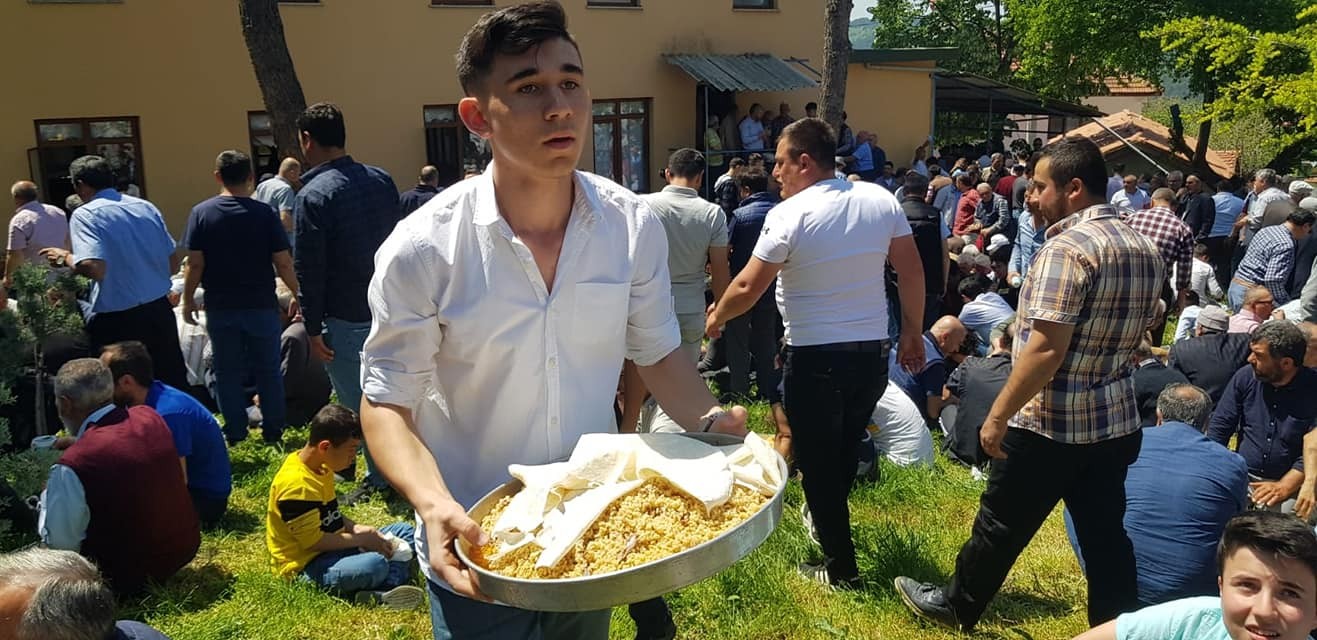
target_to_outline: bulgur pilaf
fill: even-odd
[[[532,542],[489,561],[499,549],[497,541],[473,551],[473,560],[487,569],[511,577],[527,579],[553,579],[600,575],[633,567],[670,556],[708,541],[750,518],[769,500],[767,496],[738,484],[733,488],[731,499],[707,513],[701,502],[678,490],[662,477],[648,479],[637,488],[609,505],[599,517],[554,567],[536,568],[536,562],[543,548]],[[482,530],[491,531],[513,496],[506,496],[481,521]]]

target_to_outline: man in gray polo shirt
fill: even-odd
[[[699,360],[701,342],[705,332],[705,277],[707,264],[715,299],[721,297],[730,281],[728,234],[725,214],[719,206],[698,196],[706,166],[705,156],[695,149],[684,148],[676,151],[670,156],[665,175],[668,185],[661,191],[643,197],[655,215],[663,223],[668,243],[668,264],[674,308],[681,328],[682,351],[694,364]],[[641,422],[651,431],[681,432],[682,428],[668,418],[651,402]],[[645,394],[638,375],[627,376],[626,395],[636,403]]]

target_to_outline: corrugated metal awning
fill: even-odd
[[[817,87],[818,83],[800,72],[785,61],[770,54],[713,55],[664,54],[664,60],[680,68],[696,80],[722,91],[746,91],[759,92],[796,90]]]

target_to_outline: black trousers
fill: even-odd
[[[189,385],[179,342],[176,318],[166,297],[162,297],[156,300],[121,311],[96,314],[88,324],[87,329],[93,353],[98,353],[102,347],[118,342],[135,340],[142,342],[151,355],[155,378],[178,389],[187,389]]]
[[[1079,545],[1088,569],[1088,620],[1093,627],[1139,607],[1133,548],[1122,523],[1125,510],[1124,483],[1128,466],[1137,458],[1142,438],[1141,432],[1089,445],[1062,444],[1027,430],[1009,429],[1002,446],[1008,458],[993,461],[971,536],[957,555],[955,573],[945,594],[963,626],[974,626],[1003,583],[1014,562],[1060,500],[1064,500],[1074,522]]]
[[[858,576],[847,501],[858,461],[858,443],[862,439],[875,407],[887,384],[889,342],[867,342],[787,348],[784,371],[784,408],[792,428],[793,449],[796,463],[803,476],[802,487],[824,553],[828,560],[829,576],[833,583],[854,581]]]
[[[753,369],[756,373],[759,395],[776,402],[778,376],[774,361],[777,352],[776,327],[776,307],[770,302],[766,304],[762,300],[746,313],[727,322],[724,333],[724,350],[730,374],[730,392],[747,397],[750,392],[749,376],[753,362]]]
[[[1233,244],[1229,242],[1229,237],[1210,237],[1203,240],[1203,244],[1207,247],[1209,262],[1213,265],[1214,275],[1218,283],[1223,290],[1227,288],[1232,275],[1231,264],[1231,259]]]

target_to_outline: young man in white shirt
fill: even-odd
[[[418,512],[417,552],[429,585],[435,638],[607,638],[609,611],[549,614],[490,604],[452,548],[458,537],[482,545],[488,538],[466,512],[481,496],[506,481],[508,463],[541,464],[566,457],[582,434],[613,432],[617,427],[610,409],[623,360],[631,359],[667,414],[685,429],[744,434],[745,409],[722,412],[690,360],[679,352],[680,334],[670,295],[666,238],[661,224],[638,197],[619,185],[575,170],[591,125],[591,102],[582,60],[559,3],[534,1],[485,14],[465,36],[458,53],[458,76],[467,95],[457,107],[465,126],[490,144],[494,160],[486,172],[449,188],[402,221],[380,249],[368,294],[374,323],[363,352],[363,429],[381,472]]]
[[[883,267],[889,260],[897,272],[902,315],[899,364],[913,370],[924,365],[923,339],[920,333],[925,290],[922,264],[908,222],[896,198],[876,184],[833,179],[836,137],[828,124],[813,118],[794,122],[784,130],[777,147],[774,174],[786,199],[769,213],[749,264],[738,274],[724,296],[714,304],[707,321],[708,335],[716,337],[725,323],[747,311],[777,277],[777,299],[786,329],[787,346],[784,361],[784,407],[791,426],[795,460],[802,473],[805,496],[825,558],[822,565],[801,565],[806,577],[848,589],[859,585],[847,500],[858,459],[858,445],[887,382],[887,365],[890,348]]]

